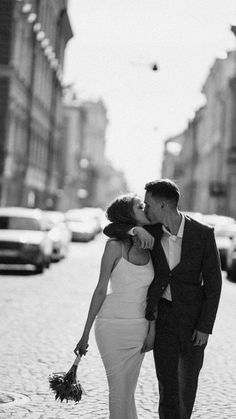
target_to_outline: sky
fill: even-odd
[[[68,0],[68,12],[74,36],[67,45],[65,57],[65,83],[73,83],[73,88],[82,99],[102,99],[107,107],[109,123],[106,135],[106,155],[116,168],[124,171],[131,191],[142,194],[145,183],[160,177],[164,142],[169,137],[179,134],[185,128],[197,109],[204,103],[204,98],[200,91],[215,59],[228,51],[236,48],[236,39],[230,31],[230,25],[236,22],[236,0]],[[153,62],[158,62],[159,69],[156,73],[150,69]]]

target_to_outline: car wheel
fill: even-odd
[[[35,272],[39,274],[43,273],[44,269],[44,265],[42,264],[38,265],[36,265],[35,268]]]
[[[46,258],[44,262],[44,267],[48,269],[50,266],[51,262],[50,258]]]
[[[226,255],[224,251],[222,250],[219,251],[221,265],[221,269],[225,271],[226,269]]]
[[[229,277],[232,282],[236,282],[236,260],[233,260],[232,263],[229,273]]]

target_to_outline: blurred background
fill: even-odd
[[[147,181],[162,177],[169,177],[177,182],[181,191],[180,208],[193,216],[219,227],[219,248],[224,256],[223,267],[228,263],[230,272],[235,247],[232,243],[235,235],[236,201],[236,66],[236,9],[234,0],[218,0],[194,1],[180,0],[116,1],[72,0],[68,1],[24,0],[1,0],[0,7],[0,227],[0,259],[4,262],[13,262],[20,247],[18,230],[31,231],[23,240],[37,246],[32,231],[42,229],[55,243],[63,232],[68,236],[60,241],[81,240],[92,240],[105,224],[104,210],[117,195],[130,191],[143,195],[144,186]],[[66,246],[51,244],[37,260],[36,267],[40,270],[51,261],[66,255]],[[37,219],[38,227],[32,226],[32,220],[26,221],[27,216]]]
[[[236,308],[236,107],[236,0],[0,0],[0,303],[0,358],[0,417],[15,419],[32,417],[46,419],[80,417],[86,419],[107,417],[107,384],[104,370],[92,333],[88,354],[81,364],[79,376],[87,393],[78,406],[57,404],[49,391],[47,377],[54,371],[68,370],[74,356],[73,349],[82,330],[91,296],[97,282],[101,257],[106,240],[102,230],[106,223],[105,209],[115,197],[125,192],[135,192],[143,198],[145,182],[167,176],[177,182],[181,192],[180,209],[188,215],[214,227],[223,273],[223,291],[214,333],[209,340],[198,396],[192,419],[231,419],[236,416],[235,394]],[[157,418],[158,391],[152,356],[150,352],[145,358],[137,388],[136,399],[140,419]]]

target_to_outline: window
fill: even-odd
[[[7,229],[14,230],[28,230],[35,231],[40,230],[40,226],[38,220],[31,218],[24,217],[4,216],[0,216],[0,229],[9,230]]]

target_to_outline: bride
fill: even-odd
[[[86,355],[90,331],[95,320],[95,336],[97,344],[106,372],[109,389],[109,405],[110,419],[137,419],[137,415],[134,395],[141,366],[145,353],[153,348],[155,333],[155,320],[149,321],[145,319],[146,296],[148,288],[154,278],[154,270],[149,250],[139,248],[133,236],[129,240],[122,241],[115,239],[108,240],[102,257],[98,283],[93,294],[87,318],[82,335],[74,351],[76,355]],[[107,208],[107,218],[112,222],[132,224],[141,226],[149,223],[144,213],[144,207],[139,197],[131,193],[118,198]]]

